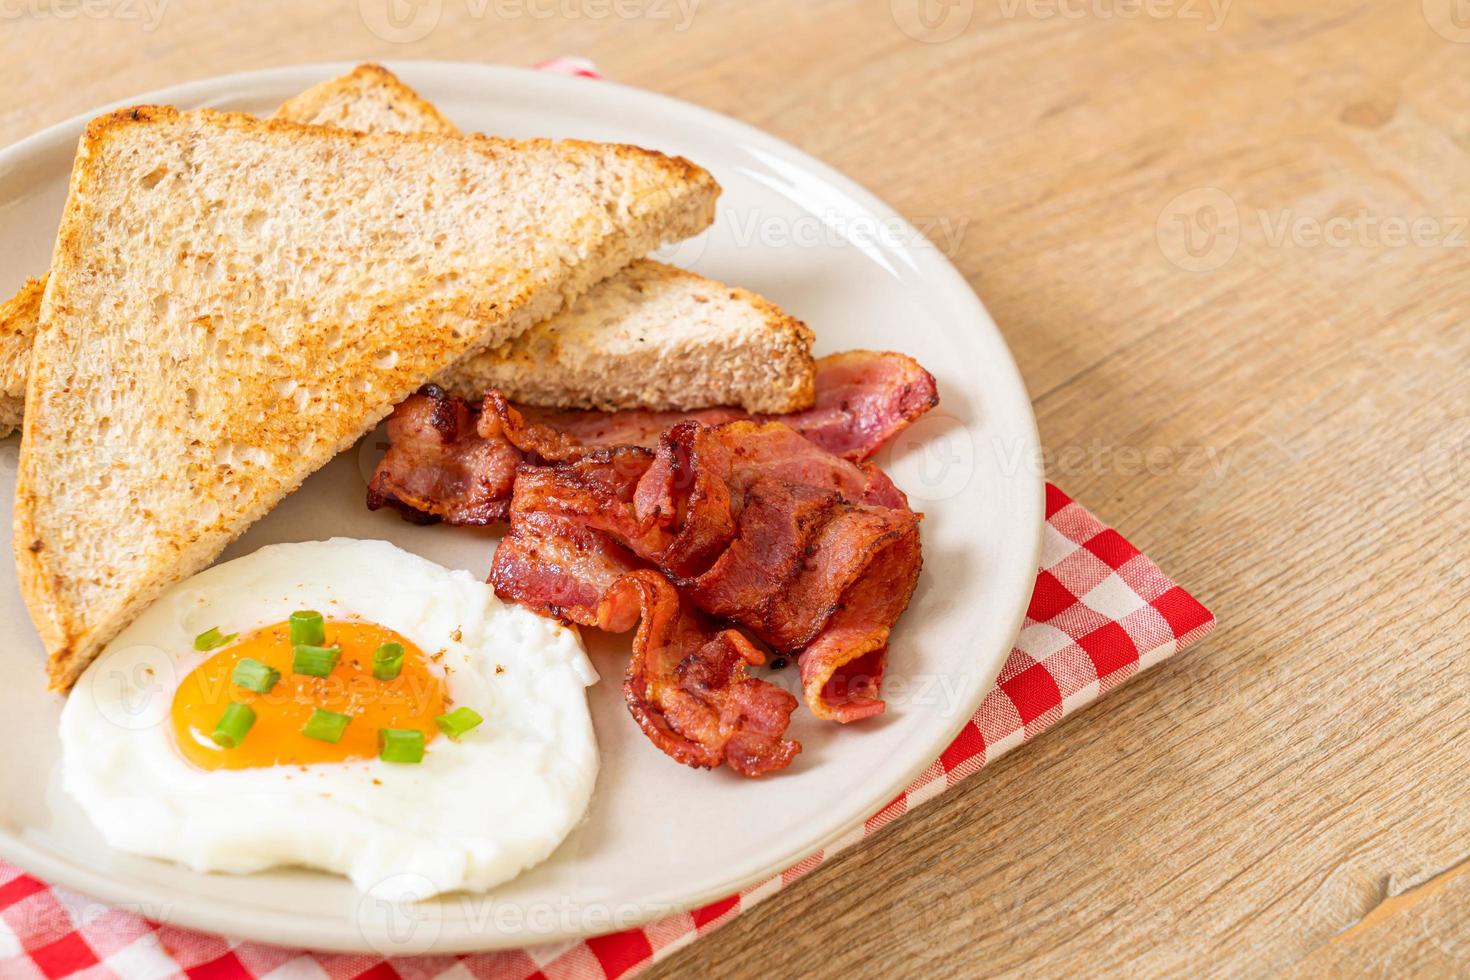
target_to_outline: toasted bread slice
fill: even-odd
[[[811,354],[812,334],[806,325],[755,294],[654,261],[640,260],[594,287],[566,311],[534,327],[510,343],[476,354],[450,369],[440,383],[472,400],[494,386],[516,401],[539,406],[612,410],[631,408],[682,410],[733,404],[754,413],[781,413],[807,408],[814,398],[814,364]]]
[[[691,409],[722,405],[740,406],[751,412],[779,413],[807,408],[813,397],[814,364],[810,354],[811,336],[806,326],[757,295],[656,262],[642,260],[590,291],[571,312],[531,330],[512,346],[476,357],[443,380],[468,398],[496,385],[521,402],[558,407]],[[386,69],[365,64],[346,75],[315,86],[280,107],[274,118],[364,131],[459,133],[435,108]],[[0,439],[22,422],[29,351],[39,315],[43,279],[30,281],[0,312]]]
[[[433,132],[456,135],[460,132],[430,103],[386,69],[366,63],[347,74],[316,85],[280,106],[273,118],[305,124],[327,125],[368,132]],[[31,346],[38,322],[45,277],[28,279],[24,287],[8,302],[0,306],[0,439],[20,426],[24,408],[26,379]]]
[[[168,586],[196,572],[314,471],[366,432],[418,386],[473,351],[509,341],[660,243],[697,233],[712,221],[718,184],[690,162],[627,146],[416,134],[365,134],[204,110],[137,107],[94,119],[81,140],[32,352],[16,495],[15,542],[20,588],[48,651],[51,686],[65,690],[107,641]]]

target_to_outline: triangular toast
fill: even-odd
[[[110,639],[165,588],[199,570],[314,471],[370,429],[416,387],[471,352],[508,341],[660,243],[695,234],[712,220],[718,185],[688,161],[630,147],[421,134],[364,134],[216,112],[138,106],[93,120],[80,143],[31,359],[15,510],[15,543],[21,590],[49,653],[51,686],[65,690]]]
[[[471,356],[438,380],[472,400],[495,386],[517,401],[553,407],[687,409],[726,405],[772,414],[802,409],[812,403],[814,376],[811,333],[802,323],[759,295],[647,259],[635,262],[589,291],[570,309],[534,327],[509,344]],[[459,132],[437,109],[386,69],[370,64],[315,86],[280,106],[273,118],[372,132]],[[21,425],[31,342],[36,331],[45,278],[31,279],[11,301],[0,305],[0,438]],[[690,365],[685,371],[668,370],[670,363]]]

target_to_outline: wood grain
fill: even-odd
[[[1217,612],[1222,626],[1202,647],[1163,665],[654,970],[653,976],[918,973],[1461,974],[1470,966],[1470,657],[1470,549],[1460,536],[1470,522],[1469,185],[1470,28],[1452,20],[1449,0],[1152,0],[960,0],[929,5],[931,30],[910,16],[918,0],[713,2],[655,2],[619,6],[643,15],[595,17],[596,2],[443,2],[439,25],[413,43],[389,43],[369,32],[356,4],[166,2],[160,22],[60,17],[36,0],[0,13],[0,143],[111,99],[189,78],[295,62],[340,59],[442,58],[525,64],[561,53],[584,53],[621,81],[682,96],[764,127],[843,169],[914,219],[949,223],[953,258],[998,319],[1033,393],[1053,479],[1121,529]]]

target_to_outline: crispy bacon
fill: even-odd
[[[817,361],[816,400],[812,408],[780,418],[802,435],[837,456],[858,462],[872,458],[892,437],[939,403],[935,379],[914,359],[898,353],[857,350],[830,355]]]
[[[431,384],[401,403],[386,424],[391,447],[376,469],[368,487],[367,505],[372,511],[388,505],[398,509],[405,518],[422,524],[441,520],[455,525],[486,525],[505,520],[517,469],[525,455],[498,434],[488,438],[477,432],[476,414],[466,403]]]
[[[597,625],[614,630],[630,628],[626,615],[635,602],[641,619],[625,677],[624,693],[630,712],[650,740],[669,756],[686,765],[708,769],[725,763],[744,776],[757,776],[787,767],[800,749],[799,743],[783,738],[797,700],[779,687],[747,675],[746,666],[764,664],[765,656],[735,629],[715,630],[703,616],[683,602],[677,589],[658,573],[644,569],[622,577],[607,591]]]
[[[490,580],[500,597],[520,602],[547,615],[597,627],[610,613],[599,606],[615,581],[644,564],[615,538],[588,523],[604,512],[627,508],[639,478],[653,458],[646,450],[632,448],[602,451],[556,467],[523,467],[515,484],[510,527],[496,551]],[[631,628],[637,616],[636,611],[604,627],[620,632]]]
[[[863,569],[843,595],[820,633],[800,654],[799,663],[804,699],[816,716],[847,723],[881,713],[885,707],[878,693],[886,669],[887,649],[891,630],[908,605],[915,588],[922,562],[917,524],[907,527],[890,529],[863,544]]]
[[[392,505],[412,520],[483,526],[507,519],[516,464],[524,460],[535,463],[570,460],[590,449],[629,446],[656,447],[663,433],[684,420],[711,426],[751,418],[737,409],[720,408],[694,412],[570,412],[515,406],[493,389],[478,410],[430,385],[398,407],[389,421],[390,448],[375,472],[367,498],[371,509]],[[805,411],[756,421],[781,421],[804,438],[843,459],[859,463],[871,457],[889,439],[938,402],[933,378],[910,358],[900,354],[853,351],[821,358],[817,364],[816,404]],[[873,467],[871,479],[878,488],[893,486]],[[900,507],[901,495],[894,489],[885,502]]]
[[[709,570],[687,584],[689,599],[712,614],[739,623],[780,653],[798,653],[805,701],[817,716],[848,723],[883,711],[878,689],[885,665],[888,634],[911,598],[921,566],[918,517],[907,510],[848,503],[839,494],[765,479],[750,487],[734,541]]]
[[[739,421],[711,427],[684,421],[667,432],[635,488],[623,478],[614,494],[588,479],[586,461],[523,469],[516,486],[510,532],[494,558],[491,580],[499,595],[584,624],[601,625],[609,613],[594,602],[634,559],[660,570],[703,611],[742,626],[778,652],[799,656],[805,700],[819,717],[849,722],[884,710],[876,691],[884,668],[888,633],[912,595],[921,565],[917,517],[879,470],[837,459],[778,423]]]
[[[796,699],[745,671],[765,658],[750,638],[799,661],[803,697],[817,716],[846,723],[883,711],[880,691],[890,631],[912,596],[921,566],[918,520],[901,491],[869,459],[888,439],[937,403],[933,377],[904,355],[850,352],[819,361],[816,405],[803,412],[763,420],[729,408],[694,413],[556,412],[514,405],[492,390],[477,409],[431,386],[401,405],[388,424],[392,444],[370,485],[369,507],[393,505],[412,517],[470,525],[510,520],[493,562],[491,581],[499,595],[568,621],[621,633],[639,624],[624,691],[631,713],[654,744],[682,763],[757,775],[786,767],[801,746],[783,737]]]
[[[457,525],[483,526],[507,520],[517,468],[524,462],[542,463],[576,459],[594,452],[573,437],[527,417],[498,391],[489,391],[479,409],[431,384],[398,406],[388,420],[389,449],[376,468],[369,485],[368,508],[373,510],[392,505],[411,521],[430,523],[440,520]]]
[[[600,443],[584,442],[569,433],[540,421],[533,415],[528,417],[527,413],[533,410],[516,407],[497,390],[492,389],[486,393],[478,418],[477,431],[482,439],[505,441],[526,456],[545,461],[561,461],[575,459],[592,449],[636,444]]]
[[[641,547],[638,553],[675,575],[686,578],[699,574],[734,537],[735,525],[751,484],[763,479],[829,491],[848,500],[907,510],[907,499],[878,468],[852,463],[827,453],[780,422],[737,421],[711,427],[684,421],[664,434],[652,466],[640,482],[635,499],[637,514],[644,521],[663,521],[674,532],[671,540],[656,553]]]

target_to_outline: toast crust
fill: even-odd
[[[30,355],[46,280],[44,276],[40,278],[30,278],[16,295],[0,306],[0,439],[10,435],[22,423],[26,383],[29,367]]]
[[[202,109],[190,113],[152,105],[117,110],[88,123],[78,154],[43,302],[28,384],[13,530],[21,591],[48,651],[52,689],[66,690],[108,641],[169,586],[213,561],[220,551],[301,484],[305,476],[350,446],[427,378],[485,345],[503,343],[556,311],[642,252],[706,228],[712,219],[719,185],[689,161],[628,146],[422,134],[367,134]],[[182,373],[194,351],[183,349],[145,352],[129,346],[143,325],[88,301],[87,290],[124,277],[93,243],[121,219],[125,225],[131,196],[122,206],[123,219],[105,212],[106,194],[141,165],[119,163],[159,145],[173,151],[191,139],[220,141],[230,150],[293,147],[321,164],[323,173],[372,162],[452,158],[470,180],[480,168],[555,161],[556,182],[570,180],[568,172],[584,166],[601,177],[621,165],[638,180],[629,193],[596,186],[610,198],[594,212],[580,213],[540,247],[559,249],[548,268],[489,265],[502,260],[463,248],[463,267],[342,299],[343,317],[285,321],[302,332],[282,351],[268,328],[281,322],[244,322],[228,301],[237,287],[232,276],[211,295],[178,297],[192,317],[184,326],[236,359],[239,392],[220,392],[207,384],[220,378]],[[100,370],[119,387],[131,381],[105,360],[116,349],[133,350],[138,372],[162,381],[138,397],[148,400],[131,411],[104,415],[86,399]],[[280,385],[304,377],[323,390],[295,410]],[[138,471],[134,457],[170,456],[173,471]],[[374,355],[374,342],[391,348],[392,358]],[[465,270],[486,279],[456,284]],[[110,524],[96,512],[100,506],[116,514]],[[129,266],[127,254],[111,259],[115,266]]]
[[[95,155],[110,139],[132,127],[173,122],[189,118],[203,119],[224,128],[254,134],[318,139],[349,144],[404,142],[443,146],[458,143],[474,146],[487,155],[530,148],[570,147],[588,151],[608,150],[622,158],[654,164],[674,180],[688,187],[719,191],[711,175],[685,158],[628,144],[603,143],[574,139],[555,140],[539,138],[517,140],[476,133],[451,138],[445,133],[413,132],[373,133],[313,125],[275,117],[262,119],[245,113],[204,108],[185,111],[167,105],[139,105],[119,109],[94,118],[84,129],[78,160]],[[79,178],[91,178],[92,173],[74,168],[72,187],[74,193]]]

